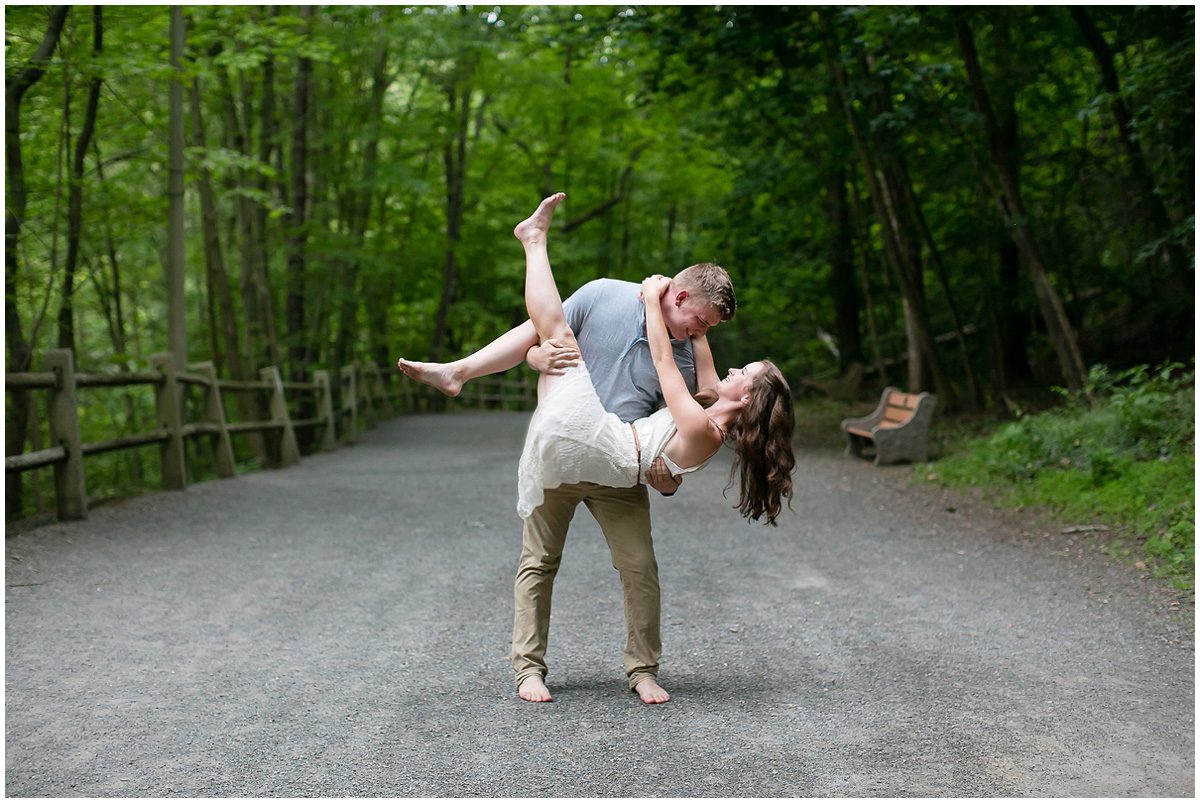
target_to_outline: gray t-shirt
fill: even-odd
[[[627,423],[650,415],[664,403],[645,332],[645,309],[639,297],[640,285],[631,282],[600,278],[583,286],[563,303],[567,321],[574,333],[597,393],[604,408]],[[690,391],[695,393],[696,381],[694,359],[690,339],[672,340],[674,358]]]

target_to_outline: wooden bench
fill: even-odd
[[[937,398],[931,393],[909,394],[889,386],[884,391],[877,407],[870,415],[860,418],[849,418],[842,421],[841,426],[847,440],[846,454],[862,457],[864,447],[874,445],[876,466],[904,461],[919,462],[927,460],[927,436]]]

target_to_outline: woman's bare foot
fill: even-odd
[[[530,702],[549,702],[553,699],[541,676],[537,675],[532,675],[523,679],[518,688],[518,694],[521,699]]]
[[[397,368],[410,378],[432,387],[444,394],[451,397],[455,397],[459,394],[464,383],[464,377],[461,372],[452,368],[451,364],[415,362],[400,358],[397,362]]]
[[[645,678],[634,686],[634,690],[639,696],[642,701],[647,704],[660,704],[669,701],[670,696],[653,678]]]
[[[544,199],[531,216],[517,224],[513,231],[514,236],[524,244],[532,240],[544,239],[549,229],[554,210],[566,197],[565,193],[558,192]]]

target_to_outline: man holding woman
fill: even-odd
[[[626,629],[623,663],[630,687],[646,704],[664,703],[670,695],[656,682],[661,651],[659,579],[651,532],[647,486],[613,487],[581,482],[545,489],[543,502],[524,520],[521,552],[514,588],[514,621],[511,656],[519,696],[529,702],[546,702],[553,699],[545,683],[552,590],[571,520],[580,502],[587,506],[603,531],[622,586]],[[646,332],[646,313],[637,283],[600,278],[583,286],[561,305],[603,408],[626,423],[648,416],[661,406],[663,399]],[[690,391],[719,385],[706,338],[707,329],[733,317],[737,304],[728,274],[716,264],[696,264],[678,273],[659,300],[676,364]],[[515,366],[522,358],[544,374],[557,374],[577,363],[575,350],[548,341],[538,345],[539,336],[529,320],[468,357],[446,364],[397,362],[404,374],[454,396],[469,379]],[[663,495],[673,494],[680,482],[657,458],[643,479]]]

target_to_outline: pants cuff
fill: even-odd
[[[539,676],[544,682],[545,676],[544,671],[534,668],[524,670],[516,675],[515,681],[515,685],[519,687],[522,682],[527,678],[533,676]]]
[[[631,690],[635,688],[637,684],[646,679],[651,679],[657,681],[657,677],[656,673],[645,671],[638,671],[629,676],[629,687]]]

